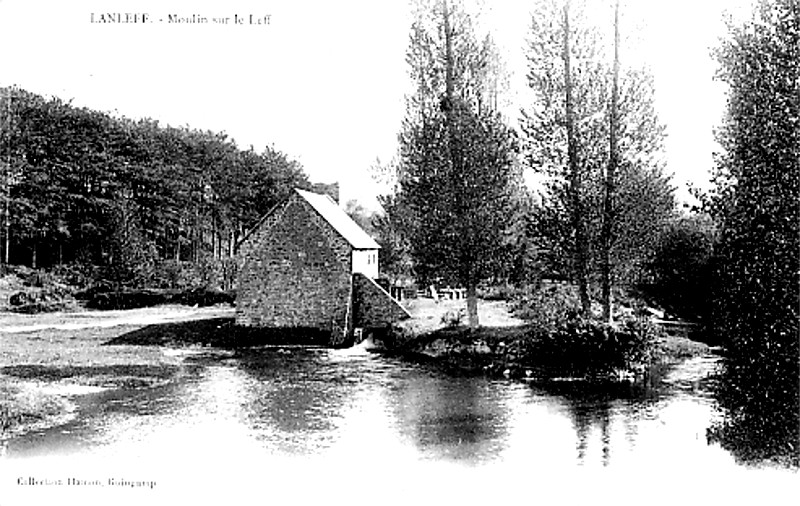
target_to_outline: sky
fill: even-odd
[[[404,96],[410,91],[405,60],[412,14],[406,0],[259,0],[200,1],[168,0],[0,0],[0,86],[16,85],[35,93],[71,100],[73,104],[132,118],[149,117],[170,125],[225,132],[242,148],[272,146],[300,162],[313,182],[340,182],[342,202],[354,198],[369,207],[382,187],[374,181],[370,166],[390,161],[397,151],[397,136],[404,114]],[[687,199],[686,182],[707,186],[714,148],[713,129],[720,123],[725,103],[725,86],[713,79],[716,67],[709,50],[725,32],[723,12],[746,17],[752,0],[621,0],[629,33],[636,33],[630,52],[622,54],[623,62],[646,63],[655,75],[657,113],[667,127],[666,156],[668,173],[673,173],[679,199]],[[524,40],[529,18],[527,1],[509,0],[484,3],[483,22],[497,41],[508,65],[510,110],[515,110],[524,88]],[[148,23],[101,23],[110,13],[147,14]],[[206,23],[170,22],[170,15],[189,21],[205,17]]]

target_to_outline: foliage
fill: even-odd
[[[50,274],[59,282],[63,284],[68,285],[77,289],[83,289],[90,286],[97,278],[97,269],[92,266],[76,262],[71,263],[62,264],[50,270]]]
[[[453,328],[461,326],[465,315],[463,308],[459,308],[461,309],[446,311],[441,317],[441,323],[446,327]]]
[[[573,286],[557,284],[539,288],[531,287],[527,292],[520,295],[513,301],[512,309],[515,316],[530,322],[532,326],[552,331],[562,323],[577,318],[580,312],[580,302]]]
[[[9,298],[10,310],[16,313],[33,314],[62,311],[69,308],[74,307],[74,300],[71,293],[61,290],[54,290],[49,288],[44,290],[20,292],[14,294]]]
[[[162,260],[156,263],[149,286],[155,288],[186,290],[192,288],[203,288],[230,291],[235,284],[237,265],[235,259],[231,258],[216,259],[206,256],[197,262],[166,260]]]
[[[57,311],[75,307],[76,302],[74,296],[78,289],[87,285],[82,273],[75,275],[72,269],[65,268],[55,272],[50,272],[40,269],[32,269],[21,266],[11,266],[1,284],[6,288],[0,295],[7,299],[0,301],[1,306],[8,304],[8,309],[14,312],[32,314],[36,313]]]
[[[481,300],[490,301],[511,301],[518,297],[522,293],[524,293],[524,288],[521,288],[516,285],[508,283],[504,283],[500,284],[484,284],[478,287],[478,295]]]
[[[375,227],[376,213],[366,208],[355,199],[351,199],[346,202],[344,208],[345,213],[369,235],[373,237],[376,235]]]
[[[149,118],[135,121],[71,105],[57,98],[45,98],[15,87],[0,89],[0,167],[3,184],[0,193],[0,207],[10,220],[10,230],[2,230],[3,240],[8,233],[10,251],[2,253],[13,263],[47,266],[72,262],[101,265],[117,262],[117,276],[130,277],[124,260],[125,242],[138,241],[156,250],[155,259],[197,260],[208,254],[218,258],[231,255],[235,243],[266,211],[289,194],[293,186],[309,186],[300,166],[270,146],[259,153],[240,149],[225,134],[164,126]]]
[[[131,309],[155,306],[165,304],[179,304],[204,307],[219,304],[233,304],[235,299],[232,294],[217,290],[211,290],[203,288],[195,288],[183,291],[146,289],[99,292],[91,294],[86,302],[87,307],[95,309],[108,310]]]
[[[659,333],[659,329],[645,320],[629,319],[616,326],[577,316],[559,322],[553,327],[541,333],[535,348],[536,360],[554,369],[558,374],[576,377],[588,377],[608,375],[618,370],[629,371],[647,364],[653,359]]]
[[[503,269],[500,273],[499,279],[520,287],[539,283],[544,276],[552,277],[557,272],[552,268],[556,263],[551,255],[551,245],[547,240],[546,235],[540,232],[543,222],[541,218],[543,215],[541,202],[534,190],[529,188],[525,185],[519,185],[512,194],[511,213],[508,217],[508,223],[503,240],[506,250],[506,257],[503,263]]]
[[[711,431],[712,437],[745,461],[775,460],[797,466],[800,461],[800,273],[800,98],[800,4],[793,0],[760,1],[751,21],[742,26],[731,26],[729,36],[717,50],[721,79],[729,85],[727,115],[717,137],[724,150],[717,160],[714,190],[707,201],[709,210],[719,223],[720,236],[715,255],[715,268],[712,330],[725,342],[726,354],[725,370],[717,397],[727,416],[724,422]]]
[[[611,59],[601,31],[586,18],[580,4],[569,11],[569,53],[564,50],[566,25],[564,19],[562,2],[540,0],[534,8],[527,45],[529,101],[524,109],[521,123],[526,164],[545,181],[546,190],[536,225],[528,228],[539,234],[552,262],[546,270],[568,274],[575,279],[579,270],[578,226],[585,230],[589,273],[597,273],[601,265],[605,170],[609,156],[609,129],[611,85]],[[673,191],[663,170],[663,149],[664,129],[655,112],[653,77],[646,69],[623,66],[620,70],[619,84],[617,165],[613,195],[613,222],[611,252],[612,277],[616,284],[624,286],[636,281],[652,255],[661,229],[671,218],[675,207]],[[568,162],[566,57],[569,57],[575,145],[578,175],[573,174]]]
[[[575,285],[557,284],[532,289],[516,298],[513,303],[514,315],[525,320],[530,330],[528,340],[522,347],[529,363],[549,371],[545,374],[578,377],[606,376],[618,370],[633,370],[648,364],[654,359],[658,339],[663,332],[647,319],[631,315],[617,314],[614,325],[583,317],[581,309],[581,304]]]
[[[416,114],[423,116],[441,111],[443,101],[449,101],[456,97],[476,108],[493,110],[497,108],[500,90],[503,86],[503,63],[489,34],[480,39],[476,29],[475,17],[466,10],[463,0],[417,0],[414,9],[414,19],[411,29],[409,46],[406,55],[407,68],[416,90],[407,100],[409,116]]]
[[[388,211],[392,222],[403,227],[403,240],[413,261],[415,274],[423,284],[439,281],[466,287],[470,327],[478,326],[476,284],[497,270],[503,248],[502,237],[510,202],[510,186],[513,180],[515,141],[513,133],[495,110],[496,88],[492,88],[489,70],[498,60],[490,39],[478,42],[470,16],[458,5],[454,6],[448,1],[438,1],[424,6],[412,27],[411,43],[407,55],[411,76],[417,84],[416,93],[408,99],[407,113],[400,138],[400,158],[397,165],[397,182]]]
[[[413,275],[413,265],[411,257],[409,240],[407,231],[411,230],[413,223],[413,217],[410,213],[402,204],[398,204],[397,198],[393,195],[386,195],[378,197],[384,212],[376,216],[374,222],[377,242],[381,245],[380,264],[382,273],[397,278],[407,278]]]
[[[407,125],[401,140],[401,171],[398,198],[415,219],[407,222],[416,273],[426,283],[442,277],[444,283],[472,284],[497,270],[496,262],[502,245],[502,234],[508,202],[508,181],[512,168],[510,157],[513,147],[511,133],[495,115],[480,115],[460,104],[456,113],[456,124],[449,128],[443,114],[426,117],[420,125]],[[445,157],[450,149],[457,151],[456,160],[450,160]],[[453,145],[449,139],[451,134],[455,139]]]
[[[645,293],[670,312],[681,317],[696,320],[707,316],[710,309],[712,258],[715,239],[715,227],[707,216],[695,215],[676,219],[669,224],[661,233],[653,256],[647,267],[647,275],[641,285]]]
[[[800,404],[797,391],[797,376],[791,376],[797,369],[797,357],[788,352],[783,345],[777,352],[753,351],[756,355],[750,360],[734,357],[726,358],[725,367],[716,392],[717,403],[726,411],[722,422],[715,423],[708,431],[708,438],[730,451],[739,460],[753,465],[771,461],[779,465],[800,468]]]
[[[146,238],[142,232],[141,226],[127,203],[123,202],[117,209],[113,218],[112,223],[110,258],[105,278],[119,285],[131,287],[143,287],[152,276],[153,269],[157,254],[155,245]]]

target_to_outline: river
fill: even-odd
[[[194,496],[201,503],[265,495],[273,504],[278,496],[302,504],[344,496],[350,502],[406,504],[413,499],[484,503],[503,497],[556,498],[555,503],[634,503],[643,492],[651,503],[684,498],[736,502],[770,481],[776,483],[751,498],[761,501],[766,493],[779,493],[793,473],[739,466],[728,452],[706,440],[706,429],[719,417],[707,379],[719,365],[714,355],[691,359],[665,373],[656,384],[590,390],[579,384],[565,382],[547,386],[447,373],[431,365],[417,364],[355,348],[347,350],[285,349],[188,353],[176,379],[158,387],[101,391],[78,396],[78,416],[67,424],[11,439],[3,464],[4,479],[78,480],[81,485],[47,484],[13,486],[20,499],[75,498],[137,502],[170,496]]]

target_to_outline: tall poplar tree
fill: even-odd
[[[582,312],[586,315],[590,314],[591,307],[588,289],[588,245],[586,235],[586,224],[582,191],[584,176],[579,166],[578,155],[578,141],[576,132],[575,107],[575,87],[573,79],[572,66],[570,18],[570,1],[566,0],[563,7],[563,42],[562,49],[564,69],[564,108],[566,124],[567,156],[570,201],[572,205],[572,223],[574,234],[575,277],[577,282]]]
[[[496,272],[503,247],[503,235],[509,210],[514,169],[515,138],[496,109],[496,80],[491,73],[496,66],[497,56],[490,38],[478,41],[470,16],[458,2],[439,0],[420,4],[417,19],[413,25],[407,59],[417,89],[407,102],[407,112],[400,137],[400,157],[397,167],[397,184],[393,202],[408,228],[405,232],[417,277],[428,282],[437,281],[464,286],[467,292],[467,309],[470,327],[478,327],[477,283]]]
[[[590,315],[589,287],[593,282],[600,281],[607,319],[611,314],[611,288],[633,282],[655,250],[661,230],[673,215],[675,207],[673,191],[664,172],[663,150],[664,128],[655,114],[653,79],[647,70],[614,64],[613,47],[596,24],[586,15],[586,3],[578,0],[541,0],[534,2],[527,44],[529,98],[522,111],[521,127],[526,164],[546,180],[546,190],[539,220],[544,241],[560,264],[550,267],[569,271],[577,287],[584,315]]]
[[[603,319],[609,323],[612,319],[612,262],[611,255],[612,251],[615,215],[614,203],[617,162],[617,154],[619,83],[619,0],[615,0],[614,7],[614,55],[611,99],[609,115],[609,158],[605,181],[602,241],[602,291]]]

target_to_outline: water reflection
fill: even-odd
[[[668,468],[670,459],[686,460],[681,467],[702,467],[724,462],[728,454],[705,441],[705,431],[713,419],[714,407],[700,378],[712,371],[713,362],[696,361],[685,364],[653,384],[602,386],[563,382],[544,386],[474,377],[453,376],[432,366],[413,364],[359,350],[262,349],[226,353],[216,352],[189,357],[170,383],[148,388],[111,390],[79,397],[79,417],[71,423],[40,434],[30,434],[10,442],[9,455],[28,455],[46,451],[60,453],[67,449],[176,463],[224,460],[242,462],[244,454],[261,460],[276,457],[321,457],[341,463],[357,458],[378,468],[423,460],[475,465],[503,463],[521,469],[548,471],[577,467]]]
[[[482,378],[463,378],[448,376],[435,370],[428,370],[426,374],[419,374],[403,378],[397,386],[387,392],[398,425],[402,434],[420,449],[427,458],[448,459],[470,463],[480,463],[498,457],[503,450],[507,427],[507,407],[503,401],[503,386]]]
[[[319,452],[335,443],[334,433],[341,420],[341,412],[349,396],[354,394],[348,387],[358,388],[359,376],[344,369],[336,367],[326,358],[330,352],[326,350],[298,349],[292,351],[285,350],[262,350],[241,352],[237,357],[240,368],[248,377],[245,396],[242,400],[244,412],[249,424],[263,442],[282,452],[299,453]]]
[[[590,430],[593,426],[598,426],[601,433],[602,455],[602,464],[607,467],[610,462],[610,436],[609,432],[610,416],[610,404],[604,401],[603,403],[591,405],[583,404],[579,404],[572,409],[573,424],[574,424],[578,439],[577,452],[578,450],[578,462],[582,464],[585,462]]]
[[[650,464],[661,466],[672,457],[680,459],[689,454],[714,458],[714,450],[699,440],[705,429],[704,422],[713,418],[715,412],[709,397],[707,382],[700,380],[716,369],[717,361],[716,357],[701,357],[687,362],[676,368],[660,368],[652,370],[646,380],[633,383],[624,382],[596,384],[569,381],[532,385],[531,390],[538,401],[549,405],[551,410],[558,410],[570,423],[573,433],[569,440],[562,442],[560,451],[568,451],[579,466],[622,467]]]

